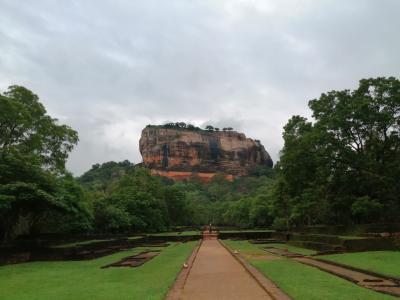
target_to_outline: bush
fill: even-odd
[[[358,198],[352,205],[351,208],[352,214],[356,219],[359,223],[366,222],[370,222],[374,221],[378,219],[381,213],[383,206],[383,205],[376,200],[366,196]]]

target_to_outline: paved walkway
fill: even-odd
[[[191,269],[180,298],[181,299],[199,300],[204,299],[211,300],[216,299],[221,300],[250,299],[254,300],[261,299],[272,299],[259,284],[252,278],[238,261],[215,239],[204,239]]]

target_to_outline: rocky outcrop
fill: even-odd
[[[231,179],[235,176],[240,176],[247,175],[251,169],[259,165],[267,165],[272,167],[272,161],[269,155],[260,142],[246,137],[243,133],[239,133],[234,131],[219,131],[193,130],[178,128],[167,128],[160,126],[148,126],[143,130],[139,143],[144,165],[151,170],[153,174],[157,174],[175,179],[184,179],[193,176],[198,176],[208,181],[216,173],[221,172],[226,174],[227,178]]]

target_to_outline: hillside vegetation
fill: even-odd
[[[24,87],[13,86],[0,95],[0,237],[3,242],[21,235],[53,232],[62,233],[116,233],[166,230],[171,227],[186,225],[203,225],[208,223],[246,227],[261,227],[270,226],[281,229],[318,224],[350,224],[380,222],[400,222],[399,184],[400,172],[400,81],[391,77],[363,79],[356,90],[330,91],[309,102],[313,117],[313,122],[301,116],[293,116],[283,128],[284,144],[279,161],[274,168],[260,167],[253,169],[250,176],[238,178],[231,182],[225,180],[223,174],[218,174],[207,185],[197,181],[175,182],[150,175],[149,171],[128,161],[97,164],[79,178],[74,178],[64,167],[70,152],[78,141],[78,132],[48,115],[38,96]],[[184,126],[174,123],[164,126]],[[210,126],[206,130],[216,130]]]

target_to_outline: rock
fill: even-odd
[[[197,176],[206,181],[210,180],[216,173],[224,173],[227,179],[232,179],[236,176],[243,176],[248,175],[249,171],[255,167],[261,165],[266,165],[272,167],[273,162],[264,147],[259,141],[248,138],[242,133],[231,131],[209,131],[197,129],[193,130],[181,128],[166,128],[162,126],[156,126],[148,125],[142,132],[139,144],[144,166],[150,169],[152,173],[169,177],[173,179],[185,179],[193,176]]]

